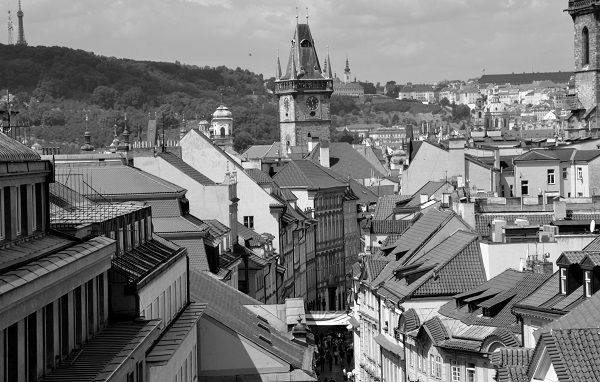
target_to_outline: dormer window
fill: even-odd
[[[560,293],[563,294],[567,294],[567,269],[561,267],[559,271]]]
[[[307,39],[303,39],[300,44],[301,47],[312,47],[312,45],[311,41]]]
[[[591,297],[592,293],[592,288],[591,273],[589,270],[585,270],[587,271],[584,271],[584,293],[586,298],[587,298]]]

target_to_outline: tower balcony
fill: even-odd
[[[567,11],[571,14],[589,11],[596,10],[599,5],[600,7],[600,0],[569,0],[568,7]]]

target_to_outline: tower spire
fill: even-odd
[[[296,17],[295,15],[297,24],[297,26],[299,22],[298,19],[298,7],[296,7]]]
[[[277,49],[277,56],[276,73],[276,80],[280,80],[282,76],[281,69],[279,54],[279,49]]]
[[[25,38],[24,30],[23,19],[24,14],[21,8],[21,1],[19,0],[19,9],[17,13],[18,21],[18,36],[17,45],[27,45]]]
[[[328,79],[332,79],[332,66],[329,55],[329,46],[327,46],[327,77]]]
[[[306,7],[306,23],[308,26],[308,17],[309,19],[308,12],[308,7]]]
[[[8,45],[12,45],[13,43],[13,27],[11,15],[10,5],[9,4],[8,15],[7,25],[8,29]]]
[[[297,79],[297,75],[295,59],[295,55],[296,54],[292,53],[291,58],[291,65],[290,76],[290,80],[295,80]],[[295,41],[293,39],[292,44],[292,52],[294,52]]]

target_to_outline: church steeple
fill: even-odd
[[[277,57],[276,70],[276,74],[275,79],[278,80],[280,79],[282,75],[280,62],[279,53],[279,49],[277,49]]]
[[[327,47],[327,62],[328,66],[327,71],[327,78],[332,79],[332,67],[329,54],[329,47]]]
[[[21,8],[21,1],[19,0],[19,9],[17,13],[18,21],[18,36],[17,45],[27,45],[27,43],[25,39],[24,29],[23,18],[24,14]]]
[[[297,146],[303,146],[307,143],[310,136],[317,136],[324,139],[329,139],[331,121],[329,110],[329,100],[333,91],[333,83],[329,57],[322,68],[316,52],[314,41],[308,24],[297,23],[292,41],[288,62],[283,75],[276,79],[275,92],[279,99],[279,115],[280,136],[282,148]]]
[[[346,66],[344,70],[344,83],[348,84],[349,83],[352,81],[351,78],[351,72],[349,66],[348,56],[347,55],[346,62]]]

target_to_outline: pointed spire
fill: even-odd
[[[328,60],[327,62],[328,57],[326,57],[324,61],[324,63],[323,72],[322,72],[325,78],[328,78],[327,74],[328,68]]]
[[[297,25],[299,24],[298,17],[298,7],[296,7],[296,17],[295,15],[296,19]]]
[[[347,55],[346,60],[346,64],[345,71],[348,71],[346,72],[350,71],[348,57]]]
[[[291,80],[295,80],[297,79],[296,62],[295,64],[296,59],[295,58],[294,49],[292,49],[291,63],[290,78]],[[295,41],[292,41],[292,45],[294,46]]]
[[[327,71],[327,77],[328,79],[332,79],[332,67],[329,54],[329,45],[327,48],[327,64],[328,62]]]
[[[308,26],[308,17],[309,19],[308,12],[308,7],[306,7],[306,23]]]
[[[276,73],[276,80],[280,80],[282,76],[281,69],[279,54],[279,49],[277,49],[277,56]]]

